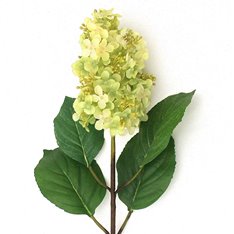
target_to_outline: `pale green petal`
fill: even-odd
[[[119,89],[120,85],[120,83],[119,82],[115,82],[112,86],[112,88],[115,92],[116,91]]]
[[[102,37],[106,39],[107,37],[108,39],[108,31],[107,30],[103,30],[102,33]]]
[[[114,49],[116,49],[121,45],[119,43],[114,41],[115,42],[111,42],[111,46],[112,45]]]
[[[95,110],[94,115],[95,119],[101,119],[102,117],[102,112],[98,106],[95,108]]]
[[[82,43],[84,46],[88,48],[91,47],[91,41],[89,39],[85,39]]]
[[[101,56],[104,61],[108,61],[109,59],[109,53],[108,52],[104,52],[104,54],[103,52]]]
[[[85,103],[83,102],[79,102],[77,98],[73,104],[73,107],[75,111],[77,114],[81,114],[83,111],[83,110]]]
[[[118,116],[114,116],[112,121],[112,125],[118,127],[120,123],[120,117]]]
[[[88,106],[90,107],[86,107],[85,106],[84,111],[87,115],[91,115],[95,113],[95,107],[93,106]]]
[[[103,117],[106,118],[111,116],[111,111],[109,109],[105,109],[104,111],[103,109]]]
[[[108,44],[107,49],[108,52],[112,52],[114,50],[114,46],[110,44]]]
[[[102,72],[101,77],[103,79],[108,79],[110,75],[108,71],[107,72],[106,70]]]
[[[96,48],[99,46],[100,42],[100,39],[101,38],[97,37],[92,40],[92,43],[95,49]]]
[[[148,120],[148,116],[146,114],[140,119],[143,121],[147,121]]]
[[[108,60],[104,61],[103,59],[103,64],[106,66],[110,64],[111,62],[109,58]]]
[[[103,128],[103,121],[101,120],[97,120],[95,124],[95,128],[98,130],[102,130]]]
[[[113,110],[115,107],[114,103],[109,101],[107,104],[107,108],[111,110]]]
[[[98,107],[99,105],[100,109],[104,109],[106,106],[106,101],[105,100],[100,100],[98,103]]]
[[[132,69],[128,69],[126,72],[127,79],[128,78],[132,78],[133,76],[133,70]]]
[[[94,73],[96,73],[98,70],[98,66],[96,61],[94,60],[90,60],[90,59],[84,62],[84,69],[89,72]]]
[[[121,76],[118,74],[114,74],[113,73],[112,78],[119,82],[121,81]]]
[[[109,98],[107,94],[105,94],[102,96],[102,100],[106,102],[108,102]]]
[[[89,123],[93,125],[96,121],[97,120],[93,117],[92,116],[89,120]]]
[[[106,47],[107,45],[107,40],[105,39],[103,39],[100,44],[101,46]]]
[[[84,57],[88,57],[90,55],[91,51],[88,49],[83,49],[82,52],[82,54]]]
[[[101,96],[103,94],[103,90],[102,90],[101,86],[97,85],[94,89],[95,93],[99,96]]]
[[[99,58],[98,57],[95,50],[91,50],[93,51],[90,51],[90,57],[95,60]]]
[[[94,23],[90,21],[88,23],[87,21],[87,25],[86,23],[88,29],[91,31],[95,30],[97,27],[98,26]]]
[[[91,95],[87,95],[85,98],[85,104],[87,105],[88,104],[92,104],[93,98]]]
[[[75,112],[72,116],[72,117],[74,121],[78,121],[79,119],[79,115],[76,113]]]
[[[136,63],[132,58],[129,62],[129,65],[132,69],[136,64]]]
[[[143,105],[146,107],[148,107],[149,103],[149,99],[146,97],[145,96],[142,100]]]
[[[148,53],[144,53],[142,58],[145,60],[147,60],[149,58],[149,54]]]
[[[91,101],[95,102],[98,102],[100,100],[99,96],[94,94],[95,95],[92,95],[93,100]]]

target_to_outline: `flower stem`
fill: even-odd
[[[94,171],[90,165],[88,168],[90,172],[99,185],[100,185],[110,191],[110,186],[109,188],[106,184],[102,182]]]
[[[90,217],[95,223],[105,234],[109,234],[109,232],[103,227],[101,223],[100,224],[94,216],[90,216]]]
[[[133,210],[129,210],[129,211],[126,217],[124,222],[118,232],[118,234],[121,234],[126,226],[133,212]]]
[[[111,197],[111,234],[116,234],[116,199],[115,184],[116,176],[115,165],[116,161],[115,156],[115,137],[113,136],[111,136],[111,173],[110,171],[111,183],[110,189]]]

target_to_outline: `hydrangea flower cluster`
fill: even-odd
[[[132,134],[139,125],[140,121],[146,121],[147,117],[146,110],[150,103],[151,91],[155,77],[143,71],[145,62],[148,58],[148,53],[145,42],[139,34],[130,29],[123,28],[119,28],[119,14],[113,14],[112,10],[94,10],[92,18],[86,18],[84,23],[81,27],[83,32],[80,38],[80,43],[82,50],[82,55],[72,66],[74,74],[79,77],[80,83],[80,92],[73,105],[74,109],[73,120],[78,121],[88,130],[88,124],[95,124],[96,130],[110,129],[111,135],[122,135],[128,132]]]

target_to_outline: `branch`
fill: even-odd
[[[126,217],[124,222],[118,232],[118,234],[121,234],[126,226],[133,212],[133,210],[129,210],[129,211]]]
[[[144,167],[140,168],[134,176],[129,180],[122,185],[118,187],[118,189],[116,190],[116,194],[117,193],[124,188],[134,181],[141,172],[143,168]]]
[[[105,188],[109,191],[110,191],[110,189],[106,184],[101,181],[94,171],[90,165],[88,168],[90,172],[99,185],[100,185]]]
[[[105,229],[103,225],[97,221],[97,220],[94,216],[90,216],[90,217],[95,223],[105,234],[109,234],[109,232]]]

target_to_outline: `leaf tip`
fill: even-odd
[[[192,92],[190,92],[192,96],[195,94],[196,90],[195,88]]]

